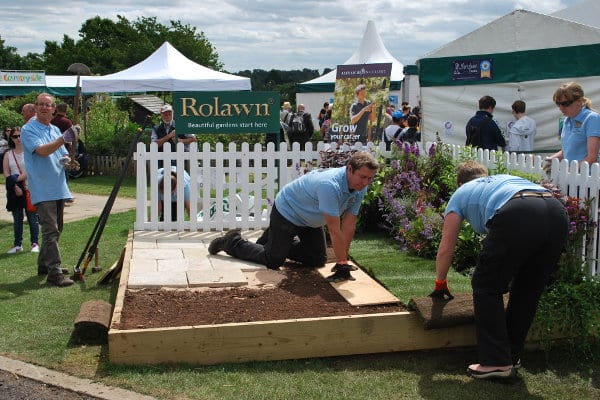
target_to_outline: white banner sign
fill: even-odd
[[[0,85],[9,86],[45,86],[45,71],[0,71]]]

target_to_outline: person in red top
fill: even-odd
[[[72,122],[66,115],[68,109],[68,105],[63,102],[57,105],[55,113],[50,123],[55,126],[59,128],[60,132],[63,133],[68,129],[73,126]],[[65,205],[69,206],[73,204],[74,201],[73,197],[69,199],[65,199]],[[65,146],[70,154],[72,144],[65,144]],[[65,174],[66,178],[68,182],[68,174]]]
[[[66,114],[69,106],[65,103],[61,103],[56,106],[56,112],[53,118],[50,123],[58,127],[62,134],[69,128],[73,125],[72,121],[66,117]]]

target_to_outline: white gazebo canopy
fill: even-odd
[[[149,57],[137,64],[120,72],[103,76],[81,76],[82,93],[102,93],[180,91],[222,91],[251,90],[250,79],[213,70],[196,63],[186,57],[166,41],[153,53]]]

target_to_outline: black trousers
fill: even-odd
[[[567,237],[569,221],[564,207],[557,199],[550,197],[524,197],[509,200],[488,223],[489,232],[483,243],[482,251],[472,281],[479,363],[485,366],[498,366],[509,365],[521,355],[527,334],[532,323],[539,300],[551,274],[555,269]],[[510,285],[510,298],[506,311],[503,304],[503,294],[509,291]]]
[[[225,246],[225,252],[233,257],[265,265],[271,269],[278,269],[288,258],[308,266],[316,267],[324,265],[327,259],[325,234],[322,227],[314,228],[296,226],[283,217],[273,205],[270,217],[270,223],[265,244],[252,243],[240,237],[236,238]]]

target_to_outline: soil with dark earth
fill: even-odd
[[[100,400],[99,398],[74,392],[66,389],[49,385],[42,382],[19,376],[7,371],[0,370],[0,399],[13,400]]]
[[[247,287],[203,289],[154,289],[126,290],[120,324],[117,328],[121,330],[220,324],[337,316],[383,313],[406,311],[405,305],[400,304],[365,306],[358,307],[352,306],[314,269],[304,267],[284,268],[279,273],[281,280],[271,285],[262,285]]]

